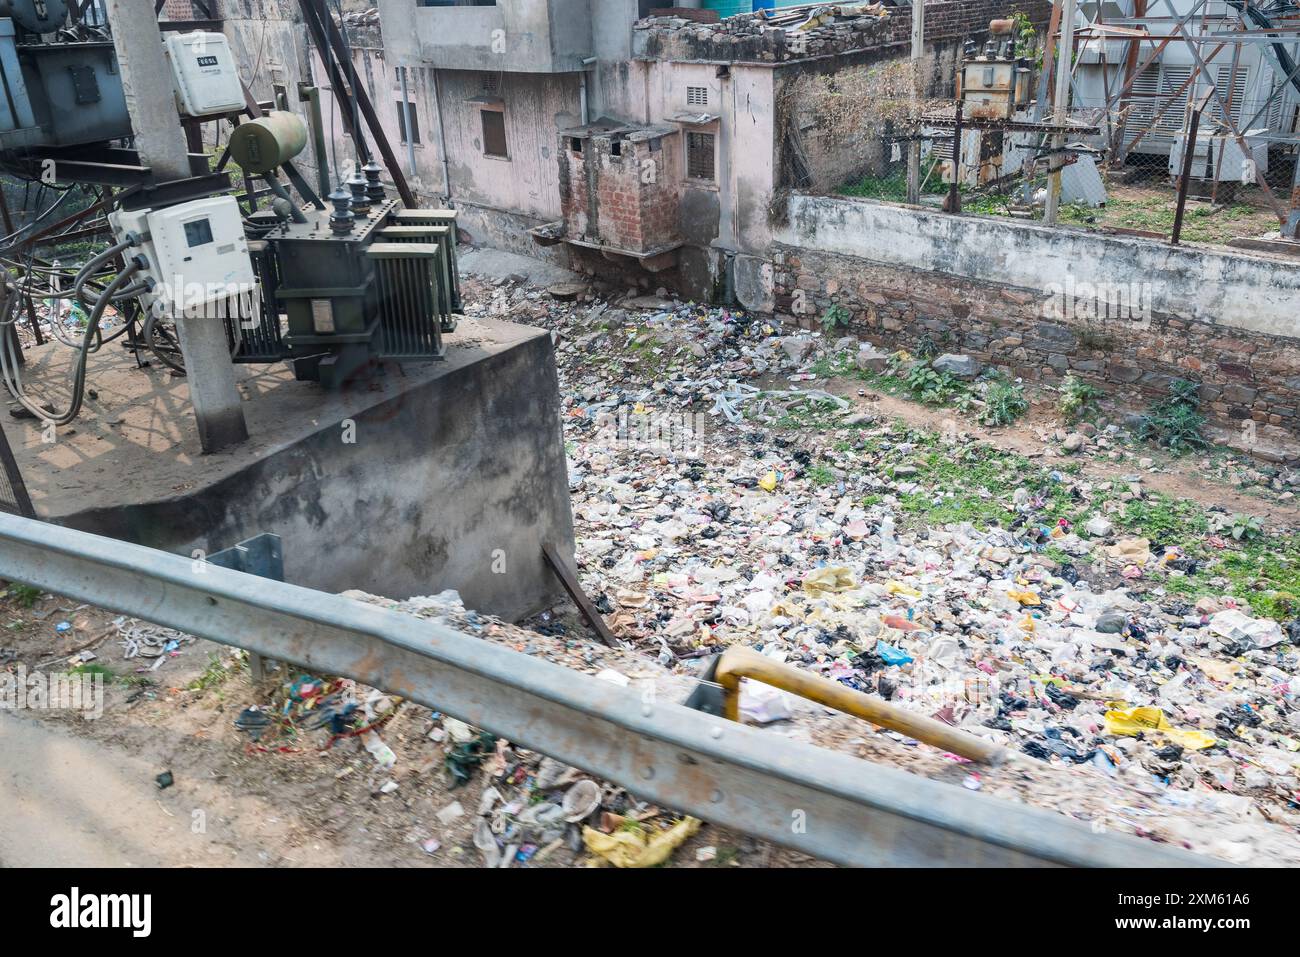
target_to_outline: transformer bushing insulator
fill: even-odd
[[[330,215],[330,223],[332,231],[337,234],[346,234],[352,231],[355,219],[354,215],[350,209],[349,204],[352,198],[350,193],[340,184],[327,198],[334,207]]]
[[[351,209],[356,216],[363,217],[370,213],[370,200],[367,194],[367,186],[365,178],[358,173],[349,180],[347,185],[351,190]]]
[[[361,168],[367,180],[367,194],[372,204],[380,204],[386,199],[386,191],[380,180],[383,168],[372,161]]]

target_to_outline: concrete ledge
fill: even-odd
[[[571,558],[573,531],[559,413],[558,383],[549,333],[508,323],[466,320],[448,342],[448,361],[407,366],[380,381],[380,389],[330,394],[275,371],[240,370],[253,443],[218,455],[200,456],[182,380],[169,380],[157,370],[137,371],[123,354],[99,360],[127,366],[101,378],[101,399],[72,434],[46,446],[33,426],[6,424],[41,517],[76,528],[181,554],[218,551],[258,532],[277,532],[283,539],[287,581],[332,592],[353,587],[398,598],[456,588],[470,607],[514,620],[552,604],[561,589],[542,559],[541,542],[550,538]],[[49,363],[58,352],[39,355]]]

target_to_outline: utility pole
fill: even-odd
[[[186,140],[176,103],[172,70],[164,54],[162,36],[152,4],[138,0],[107,0],[106,7],[141,165],[148,166],[158,184],[192,177]],[[248,435],[223,318],[176,316],[175,320],[185,364],[187,382],[205,454],[245,441]]]
[[[911,60],[913,69],[914,119],[916,125],[911,132],[912,138],[909,144],[907,180],[907,202],[913,204],[920,204],[921,165],[921,142],[917,137],[920,124],[920,113],[924,95],[924,89],[922,63],[924,55],[924,0],[911,0]]]
[[[1062,126],[1067,120],[1077,0],[1063,0],[1064,8],[1062,15],[1054,98],[1054,122]],[[1052,153],[1049,158],[1049,179],[1043,223],[1052,224],[1056,222],[1061,190],[1061,173],[1065,135],[1063,131],[1052,136]]]

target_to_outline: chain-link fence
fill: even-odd
[[[1300,193],[1297,163],[1300,143],[1300,44],[1293,27],[1284,43],[1255,43],[1258,34],[1235,35],[1241,23],[1224,18],[1197,24],[1196,32],[1175,19],[1149,26],[1139,42],[1129,33],[1116,38],[1104,24],[1080,26],[1070,73],[1070,109],[1062,122],[1054,112],[1052,76],[1043,77],[1042,62],[1054,63],[1049,43],[1031,28],[966,49],[955,62],[929,57],[915,64],[907,60],[803,79],[791,87],[788,109],[796,143],[793,186],[890,201],[908,201],[908,152],[919,143],[919,189],[912,197],[921,205],[1101,230],[1214,245],[1293,234]],[[834,183],[837,167],[823,158],[836,153],[851,156],[857,167]],[[1049,202],[1056,166],[1060,166],[1058,202]]]

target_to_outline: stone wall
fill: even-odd
[[[926,337],[943,352],[965,353],[1027,379],[1052,383],[1071,372],[1102,386],[1113,400],[1137,408],[1164,394],[1172,377],[1200,381],[1207,414],[1217,423],[1238,430],[1249,420],[1267,437],[1300,437],[1300,266],[1269,259],[973,217],[956,217],[866,201],[795,197],[790,225],[766,257],[741,257],[737,265],[737,292],[748,307],[776,313],[807,328],[820,328],[820,317],[834,304],[849,311],[850,331],[886,348],[916,348]],[[943,242],[928,252],[915,246],[926,227],[915,222],[934,217]],[[854,213],[862,208],[870,223],[858,222]],[[1152,269],[1152,257],[1160,259],[1163,269]]]

